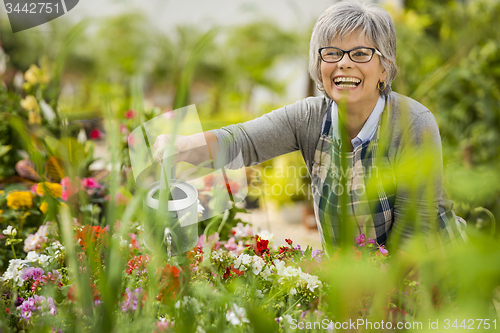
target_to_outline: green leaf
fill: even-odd
[[[12,146],[10,145],[4,145],[0,146],[0,157],[1,157],[8,153],[12,148]]]

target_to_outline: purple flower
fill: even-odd
[[[302,319],[309,313],[309,310],[307,310],[303,312],[300,316],[301,320]]]
[[[31,279],[36,280],[43,276],[44,272],[42,268],[26,267],[21,274],[21,279],[25,281]]]
[[[376,243],[375,240],[374,240],[371,238],[369,238],[368,241],[370,244],[375,244]]]
[[[300,244],[299,246],[298,244],[295,248],[295,250],[301,250]]]
[[[364,233],[361,233],[360,235],[356,237],[356,244],[360,246],[360,247],[364,247],[365,245],[366,238]]]
[[[16,308],[20,306],[24,301],[26,299],[19,297],[15,300],[14,304],[16,307]]]
[[[132,291],[128,288],[126,290],[127,298],[122,304],[122,311],[127,312],[130,310],[134,311],[137,309],[138,299],[141,296],[142,292],[142,288],[140,287]]]
[[[33,312],[41,310],[46,307],[48,307],[48,312],[52,315],[57,315],[57,309],[55,305],[52,297],[45,298],[44,296],[33,295],[35,296],[29,298],[23,301],[21,305],[16,308],[20,313],[20,317],[26,321],[29,321],[31,317]],[[42,313],[43,316],[46,313]]]
[[[320,263],[324,254],[322,250],[316,249],[318,250],[313,250],[311,254],[311,259],[316,259],[317,262]]]
[[[56,315],[57,313],[57,309],[54,303],[54,301],[52,297],[48,297],[47,302],[48,302],[49,312],[52,315]]]

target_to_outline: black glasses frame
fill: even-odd
[[[341,61],[346,53],[347,53],[351,61],[355,62],[356,63],[366,63],[371,61],[373,57],[374,54],[378,54],[381,58],[382,56],[381,52],[374,48],[359,46],[361,47],[357,47],[350,50],[343,50],[339,48],[335,47],[323,47],[319,49],[318,50],[319,55],[322,60],[323,61],[329,63],[335,63]],[[355,50],[357,50],[358,49],[367,49],[372,50],[372,53],[370,59],[366,61],[357,61],[353,60],[350,53]],[[333,49],[338,50],[342,52],[342,54],[339,60],[335,61],[327,61],[323,58],[321,52],[325,49]]]

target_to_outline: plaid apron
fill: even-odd
[[[381,126],[388,117],[387,99],[386,106],[380,117],[376,132],[375,138],[358,146],[351,152],[344,152],[348,167],[343,171],[341,167],[341,143],[339,138],[333,138],[332,129],[331,112],[327,111],[327,117],[316,148],[311,175],[316,220],[323,246],[328,245],[336,246],[339,235],[341,223],[352,223],[356,236],[362,233],[371,238],[381,245],[385,244],[390,233],[394,218],[394,205],[396,189],[396,179],[388,158],[387,145],[380,144]],[[440,241],[447,242],[466,237],[462,230],[466,223],[462,218],[456,216],[452,210],[453,202],[444,199],[445,205],[439,207],[437,223],[441,230]],[[343,211],[348,221],[341,221],[341,210],[340,197],[346,190],[348,199]],[[330,111],[332,101],[328,107]]]

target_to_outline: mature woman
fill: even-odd
[[[325,96],[307,98],[269,113],[252,121],[182,138],[176,145],[181,152],[188,152],[202,138],[211,145],[216,165],[232,161],[240,150],[245,166],[263,162],[276,156],[300,149],[311,176],[317,223],[325,247],[335,246],[363,233],[378,243],[406,250],[411,239],[417,239],[415,235],[428,235],[434,230],[441,230],[445,240],[454,239],[460,235],[460,225],[465,222],[453,214],[451,201],[443,199],[441,143],[438,128],[432,113],[420,103],[391,91],[391,83],[396,75],[396,32],[390,15],[381,7],[349,1],[336,3],[325,11],[315,24],[310,43],[309,73]],[[170,139],[166,136],[159,136],[155,144],[155,149],[162,149]],[[208,156],[186,156],[182,158],[190,162],[202,160]]]

